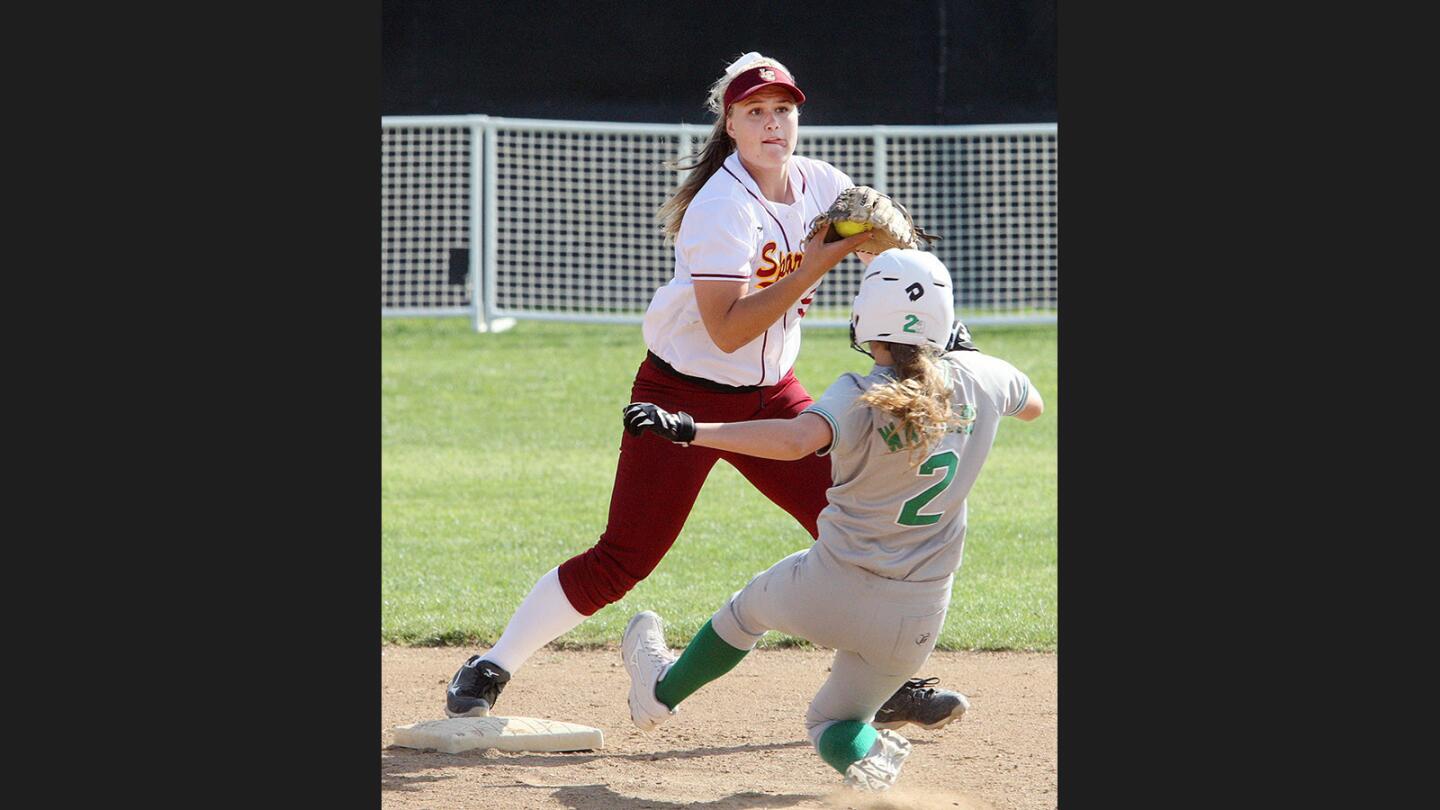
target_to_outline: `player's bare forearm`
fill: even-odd
[[[771,419],[729,423],[696,423],[696,436],[689,444],[776,460],[796,460],[829,445],[832,439],[829,423],[822,417],[812,413],[805,413],[789,419]]]
[[[823,234],[818,234],[808,243],[800,266],[780,280],[762,289],[746,290],[741,286],[726,282],[696,282],[695,287],[696,300],[706,331],[718,348],[727,353],[734,352],[762,335],[809,291],[847,254],[868,240],[868,234],[863,233],[828,244],[823,242]]]
[[[705,319],[707,330],[718,348],[728,354],[758,338],[800,300],[808,290],[815,286],[824,275],[824,271],[796,272],[765,288],[748,292],[732,300],[717,319]]]

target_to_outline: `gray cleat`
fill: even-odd
[[[969,707],[968,699],[962,694],[949,690],[931,688],[932,684],[938,683],[939,678],[909,679],[877,712],[872,726],[878,729],[897,729],[909,722],[930,730],[939,729],[962,717]]]

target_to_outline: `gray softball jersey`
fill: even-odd
[[[829,504],[819,516],[819,542],[840,559],[885,578],[912,581],[933,581],[951,576],[961,565],[966,527],[966,500],[990,451],[1001,419],[1019,412],[1028,401],[1030,379],[1005,360],[973,351],[946,353],[941,364],[953,382],[953,411],[965,417],[973,411],[973,422],[946,435],[917,466],[911,467],[906,437],[897,434],[896,419],[859,401],[862,393],[893,378],[894,368],[876,365],[869,374],[843,373],[807,411],[828,420],[834,433],[831,445],[816,454],[831,456],[833,486],[828,492]]]

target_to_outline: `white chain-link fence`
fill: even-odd
[[[444,116],[382,118],[382,316],[451,315],[472,317],[477,328],[502,317],[639,323],[655,289],[671,279],[675,255],[653,215],[681,179],[661,162],[698,148],[711,129],[700,125],[658,125]],[[905,205],[920,226],[943,237],[928,248],[948,266],[956,282],[956,313],[968,323],[1055,322],[1058,312],[1058,153],[1056,124],[991,126],[801,127],[797,153],[831,163],[859,184],[873,186]],[[819,326],[844,326],[860,277],[860,262],[850,257],[825,277],[806,323]]]

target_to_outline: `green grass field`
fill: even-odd
[[[500,334],[476,334],[466,319],[382,319],[382,643],[487,645],[497,639],[514,609],[541,573],[591,546],[603,532],[621,432],[620,414],[644,351],[639,327],[521,321]],[[1057,642],[1057,329],[1053,326],[973,328],[976,344],[1027,372],[1046,401],[1046,414],[1032,424],[1007,419],[969,501],[969,532],[940,649],[1055,650]],[[638,610],[653,609],[665,618],[669,644],[683,646],[718,607],[754,574],[811,542],[807,532],[723,462],[715,467],[678,541],[647,580],[556,642],[558,647],[618,643],[624,624]],[[869,369],[869,359],[851,350],[844,329],[809,329],[795,373],[817,398],[841,371]],[[796,640],[771,633],[761,646],[792,645]]]

